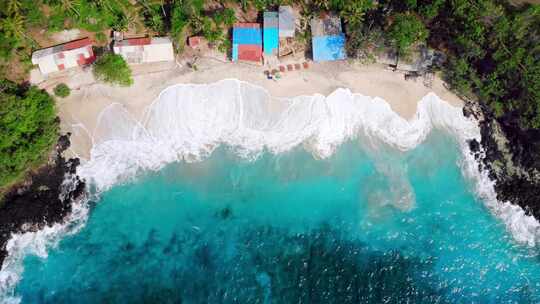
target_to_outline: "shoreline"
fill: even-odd
[[[464,101],[446,89],[442,80],[434,76],[432,88],[425,87],[420,79],[416,81],[405,81],[402,73],[392,71],[379,64],[363,65],[345,62],[321,63],[310,63],[309,68],[298,71],[285,72],[280,80],[268,80],[264,74],[264,67],[225,62],[211,57],[205,57],[198,60],[196,70],[182,66],[174,62],[170,62],[132,66],[133,71],[134,85],[130,87],[115,87],[95,82],[90,71],[79,71],[71,75],[52,79],[40,86],[50,91],[58,82],[64,82],[73,88],[70,96],[58,100],[57,105],[62,132],[72,134],[71,156],[89,159],[96,127],[102,110],[114,103],[118,103],[124,107],[134,119],[141,120],[147,107],[158,98],[159,94],[168,87],[177,84],[206,84],[232,78],[262,87],[269,92],[278,105],[280,98],[286,98],[319,94],[327,96],[339,88],[349,89],[352,93],[384,99],[397,114],[408,120],[413,118],[417,110],[417,105],[423,97],[432,92],[453,106],[463,107]]]

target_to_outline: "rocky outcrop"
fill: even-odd
[[[476,153],[476,157],[481,161],[482,168],[489,171],[489,175],[495,182],[495,190],[499,201],[507,201],[520,206],[529,214],[540,220],[540,158],[538,146],[540,142],[540,133],[536,135],[535,130],[523,130],[515,125],[514,120],[510,115],[497,119],[492,115],[490,109],[478,102],[467,102],[464,111],[464,116],[473,116],[480,124],[482,138],[480,143],[473,141],[469,143],[472,151]]]
[[[39,230],[47,225],[51,226],[56,223],[62,222],[71,211],[72,201],[80,197],[85,191],[85,183],[79,180],[75,173],[79,163],[78,159],[65,159],[62,154],[69,146],[69,136],[61,136],[51,157],[50,162],[28,176],[25,182],[14,187],[4,198],[0,205],[0,267],[7,254],[6,245],[12,234],[22,232]],[[66,180],[70,180],[70,186],[66,187]]]

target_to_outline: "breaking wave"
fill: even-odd
[[[464,117],[461,108],[449,105],[433,93],[428,94],[420,101],[414,118],[408,121],[393,112],[388,103],[381,99],[352,93],[347,89],[338,89],[328,96],[318,94],[291,98],[274,98],[263,88],[239,80],[229,79],[206,85],[180,84],[165,89],[147,109],[142,120],[137,120],[120,103],[115,103],[103,110],[99,117],[97,126],[93,133],[93,146],[90,159],[78,168],[78,174],[94,187],[97,193],[104,191],[119,183],[127,182],[147,170],[158,170],[171,162],[182,161],[190,162],[203,160],[220,145],[230,146],[242,158],[255,159],[264,151],[277,154],[301,145],[319,159],[329,157],[345,141],[359,137],[376,142],[381,142],[403,151],[412,149],[425,140],[432,129],[438,129],[451,135],[460,146],[463,156],[460,165],[464,175],[474,183],[476,193],[494,215],[501,219],[517,241],[532,246],[536,246],[540,232],[540,224],[519,207],[506,202],[497,201],[492,181],[471,154],[467,141],[473,139],[480,140],[480,131],[477,122]],[[67,225],[56,225],[42,231],[14,236],[8,246],[10,255],[0,274],[0,292],[5,294],[15,284],[22,271],[21,256],[30,251],[44,257],[46,245],[50,245],[52,237],[70,230]],[[82,223],[87,209],[81,205],[81,211],[75,215],[74,221]]]

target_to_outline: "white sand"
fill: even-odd
[[[417,104],[428,92],[434,92],[442,99],[455,106],[463,106],[463,101],[443,87],[443,82],[438,78],[434,79],[432,88],[425,87],[420,78],[416,81],[406,81],[402,73],[391,71],[380,65],[353,65],[345,62],[317,64],[312,62],[309,69],[284,73],[280,80],[268,80],[263,73],[263,67],[219,61],[214,59],[207,58],[198,60],[197,71],[171,63],[133,66],[135,84],[129,88],[115,87],[95,82],[90,71],[79,71],[66,77],[49,80],[40,86],[50,90],[57,82],[66,82],[72,89],[72,94],[67,98],[59,100],[58,105],[62,131],[73,133],[71,151],[74,155],[87,159],[92,145],[91,135],[96,125],[99,115],[104,108],[114,102],[120,103],[137,119],[141,118],[145,109],[159,94],[162,90],[171,85],[181,83],[209,83],[228,78],[235,78],[262,86],[268,90],[273,97],[291,97],[318,93],[326,95],[341,87],[350,89],[352,92],[374,97],[381,97],[389,103],[393,110],[406,119],[411,119],[416,112]]]

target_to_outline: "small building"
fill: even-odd
[[[279,38],[287,38],[294,37],[295,31],[295,21],[296,23],[294,12],[291,6],[279,6]]]
[[[147,63],[165,61],[173,61],[175,60],[172,42],[168,37],[156,37],[152,38],[146,37],[144,38],[136,38],[126,39],[114,43],[113,49],[115,54],[121,55],[128,63],[133,64]]]
[[[256,23],[236,23],[233,28],[232,61],[247,61],[260,63],[262,59],[262,34],[260,24]]]
[[[32,55],[32,63],[38,65],[40,72],[44,75],[79,66],[81,67],[93,63],[96,58],[92,49],[92,41],[88,38],[72,41],[67,43],[47,48],[35,51]]]
[[[263,44],[264,52],[265,56],[270,56],[272,55],[277,56],[278,51],[279,47],[278,18],[278,12],[264,12],[263,17]]]
[[[311,20],[312,42],[312,46],[313,60],[317,62],[341,60],[346,59],[345,42],[346,41],[345,36],[342,31],[341,22],[339,17],[331,15],[324,15],[319,18],[315,18]]]
[[[392,49],[386,49],[382,52],[376,54],[376,62],[386,64],[394,69],[409,72],[416,72],[423,73],[435,67],[439,67],[443,65],[446,59],[444,53],[423,46],[419,46],[412,49],[408,55],[404,57],[399,57],[396,51]]]
[[[201,43],[202,37],[200,36],[193,36],[188,38],[188,44],[191,48],[195,49],[199,47]]]

